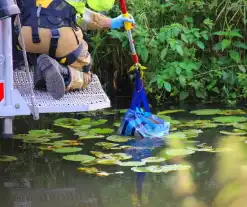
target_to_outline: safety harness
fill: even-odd
[[[77,13],[74,7],[69,4],[64,0],[54,0],[45,8],[40,4],[36,6],[36,0],[25,0],[22,12],[21,18],[21,22],[23,26],[27,26],[31,27],[32,31],[32,40],[34,44],[40,43],[40,40],[38,28],[46,28],[50,29],[51,33],[51,38],[49,50],[49,56],[55,59],[59,62],[65,65],[69,65],[76,61],[81,52],[83,48],[82,44],[79,44],[79,40],[75,32],[75,30],[81,29],[76,25],[76,15]],[[58,45],[58,41],[61,36],[58,29],[62,27],[71,27],[73,31],[78,44],[78,48],[74,51],[67,55],[63,57],[57,58],[56,56],[56,52]]]

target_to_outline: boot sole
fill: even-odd
[[[54,59],[54,62],[52,58],[51,60],[50,57],[46,55],[40,55],[37,60],[38,67],[40,68],[43,74],[46,84],[47,91],[50,93],[53,98],[57,100],[62,98],[64,96],[65,92],[65,85],[64,80],[61,74],[60,73],[59,67],[61,67]]]

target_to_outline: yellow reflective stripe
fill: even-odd
[[[41,8],[46,8],[50,5],[53,0],[36,0],[36,6],[38,7],[40,5],[43,7]]]
[[[18,45],[17,44],[17,49],[21,51],[23,49]]]
[[[62,59],[61,58],[60,63],[64,64],[66,62],[67,58],[66,57]]]

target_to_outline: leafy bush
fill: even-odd
[[[247,96],[246,53],[247,48],[245,35],[246,31],[246,5],[245,1],[221,0],[200,0],[196,1],[188,0],[128,0],[127,3],[129,12],[134,16],[137,25],[133,35],[140,60],[143,65],[148,66],[148,70],[145,74],[145,81],[146,89],[150,95],[155,97],[158,103],[162,104],[165,101],[179,102],[188,100],[206,102],[216,102],[221,101],[233,104],[238,101],[245,100]],[[110,67],[122,73],[128,70],[132,63],[128,40],[125,32],[121,31],[113,30],[111,31],[98,32],[93,38],[91,44],[93,51],[93,56],[96,62],[95,67],[104,73]],[[119,7],[116,5],[109,15],[116,16],[120,13]]]

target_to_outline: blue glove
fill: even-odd
[[[135,24],[135,22],[132,16],[133,15],[130,15],[131,19],[124,17],[122,16],[124,15],[119,15],[118,17],[111,19],[111,29],[118,29],[122,27],[124,27],[124,23],[126,22],[130,22],[134,24]]]

